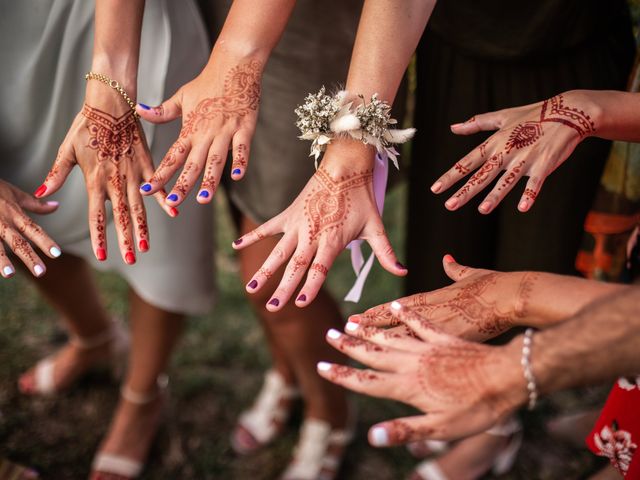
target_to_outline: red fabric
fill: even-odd
[[[613,466],[628,480],[640,480],[640,376],[633,378],[620,378],[611,391],[601,414],[592,431],[586,439],[587,447],[597,455],[609,458]]]

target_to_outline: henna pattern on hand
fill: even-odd
[[[87,128],[89,132],[89,140],[88,147],[98,152],[98,163],[108,160],[115,164],[119,163],[122,158],[132,159],[134,155],[134,144],[140,143],[141,139],[138,129],[138,125],[134,111],[129,111],[119,117],[115,117],[105,112],[85,104],[81,114],[87,118]]]
[[[170,148],[157,169],[149,181],[155,183],[165,184],[168,179],[168,174],[167,170],[178,162],[178,157],[183,155],[186,151],[186,146],[178,139]]]
[[[483,164],[480,169],[476,171],[469,180],[456,195],[456,198],[464,196],[469,193],[472,186],[480,185],[487,181],[492,171],[496,169],[501,169],[503,164],[503,153],[500,152],[490,157],[488,161]]]
[[[512,131],[505,146],[505,152],[510,153],[512,149],[520,149],[531,145],[538,141],[541,136],[543,136],[543,132],[541,122],[533,121],[518,124]]]
[[[14,234],[11,244],[11,249],[16,255],[26,257],[33,264],[37,263],[33,251],[30,246],[28,242],[20,235]]]
[[[101,209],[97,215],[95,219],[95,229],[98,233],[97,234],[97,248],[105,248],[105,217],[104,213]]]
[[[145,211],[142,204],[136,203],[131,208],[133,216],[135,219],[138,233],[141,239],[146,239],[148,236],[148,226],[146,220]]]
[[[486,154],[486,148],[489,142],[489,139],[488,139],[481,144],[478,147],[481,157],[484,158]]]
[[[259,269],[258,273],[264,276],[266,280],[270,279],[273,275],[273,273],[270,269],[263,267]]]
[[[459,160],[454,166],[455,170],[461,174],[461,175],[466,176],[470,171],[470,169],[462,165],[462,164]]]
[[[564,106],[564,97],[560,94],[544,101],[541,108],[540,119],[537,121],[528,121],[517,125],[512,131],[505,146],[505,152],[510,153],[512,149],[520,149],[531,145],[538,141],[543,134],[542,124],[545,122],[551,122],[560,123],[574,129],[581,138],[590,133],[595,132],[595,124],[585,112],[576,108]]]
[[[314,271],[313,272],[312,280],[316,278],[318,274],[322,275],[326,277],[328,274],[328,268],[322,264],[316,262],[311,265],[310,270],[310,271]]]
[[[217,186],[215,175],[215,168],[221,164],[223,160],[220,155],[216,154],[212,154],[207,160],[202,184],[200,189],[205,189],[210,190],[212,194],[216,192]]]
[[[523,195],[527,198],[531,200],[533,203],[537,197],[537,192],[534,190],[530,188],[526,188],[524,191]]]
[[[118,225],[120,230],[126,234],[130,226],[131,220],[129,207],[125,199],[125,193],[126,175],[115,174],[107,179],[112,186],[115,193],[115,198],[112,197],[111,200]],[[122,242],[128,252],[133,251],[132,243],[129,238],[124,237]]]
[[[338,180],[332,178],[328,172],[321,166],[314,177],[317,181],[318,188],[314,187],[305,200],[305,214],[308,224],[309,245],[313,243],[320,236],[334,229],[340,228],[344,223],[351,209],[350,197],[349,192],[354,189],[367,185],[372,181],[372,170],[367,170],[340,177]]]
[[[232,169],[241,168],[246,168],[247,165],[246,152],[247,149],[245,144],[240,144],[237,148],[237,152],[233,160],[232,165]]]
[[[332,378],[337,379],[343,379],[355,376],[359,382],[368,382],[378,380],[379,376],[372,372],[358,369],[351,368],[346,366],[338,365],[333,365],[331,369],[331,374]]]
[[[355,348],[363,348],[367,352],[374,352],[379,353],[388,352],[388,349],[384,347],[371,342],[347,335],[343,335],[339,343],[338,342],[338,346],[342,351],[343,347],[354,349]]]
[[[260,96],[260,83],[262,66],[260,62],[254,60],[247,63],[234,67],[227,75],[224,88],[224,94],[219,97],[207,98],[199,102],[195,109],[186,116],[180,135],[182,139],[204,127],[209,121],[220,116],[225,120],[234,117],[243,117],[250,113],[258,108]]]
[[[469,397],[475,396],[480,397],[486,390],[487,377],[480,365],[487,365],[488,352],[486,348],[480,345],[466,344],[464,345],[448,345],[444,346],[434,345],[429,352],[421,355],[418,382],[425,396],[440,405],[463,404],[467,402]],[[436,413],[438,408],[429,408],[427,413]]]
[[[309,264],[309,260],[308,260],[304,257],[301,255],[297,255],[292,258],[293,265],[293,269],[290,274],[289,277],[290,280],[294,278],[294,277],[300,269],[306,269],[306,268]]]
[[[523,167],[525,163],[525,160],[521,160],[509,171],[504,176],[501,180],[501,182],[498,187],[498,191],[508,188],[517,178]]]

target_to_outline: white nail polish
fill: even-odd
[[[54,258],[56,258],[60,256],[62,252],[61,251],[58,247],[55,246],[50,248],[50,253]]]
[[[8,277],[14,274],[15,272],[14,268],[10,266],[5,266],[3,269],[3,275],[6,277]]]
[[[402,305],[397,301],[393,301],[391,304],[391,309],[398,311],[402,309]]]
[[[331,329],[327,332],[327,336],[331,339],[335,339],[334,340],[339,338],[343,335],[337,330],[335,329]]]
[[[47,200],[46,205],[51,206],[59,206],[59,202],[57,201],[48,201]]]
[[[353,332],[357,330],[359,326],[358,324],[354,322],[348,321],[346,324],[345,329],[346,331]]]
[[[36,277],[40,277],[44,272],[44,268],[40,265],[35,265],[34,270],[34,272]]]
[[[371,445],[380,447],[387,446],[389,445],[388,431],[383,427],[377,426],[372,428],[370,433]]]
[[[317,368],[319,371],[323,371],[325,372],[330,370],[331,368],[331,364],[327,362],[322,361],[317,363]]]

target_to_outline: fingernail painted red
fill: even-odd
[[[454,257],[452,255],[448,254],[446,255],[445,255],[444,259],[446,263],[454,263],[455,261]]]
[[[141,241],[140,239],[139,246],[140,250],[144,252],[148,251],[149,248],[147,240],[143,239]]]
[[[46,193],[47,190],[47,186],[43,184],[42,185],[38,187],[34,193],[34,196],[38,198],[39,198]]]
[[[125,259],[126,263],[130,265],[135,263],[136,261],[135,255],[131,252],[127,252],[125,256]]]
[[[173,217],[177,217],[179,214],[179,212],[177,208],[173,207],[171,207],[169,211],[170,211],[170,215]]]
[[[103,248],[98,248],[96,251],[96,256],[99,261],[103,261],[107,259],[106,250]]]

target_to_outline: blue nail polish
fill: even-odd
[[[241,169],[237,168],[232,171],[233,176],[234,175],[239,175],[241,173]]]
[[[210,197],[209,196],[209,192],[207,190],[203,190],[199,193],[199,197],[206,198]]]
[[[145,110],[151,110],[151,107],[147,105],[142,103],[138,103],[139,106]]]
[[[145,192],[149,192],[152,188],[152,186],[148,183],[144,183],[140,188],[141,190]]]
[[[176,194],[171,194],[166,198],[170,201],[174,201],[174,202],[178,200],[178,195]]]

